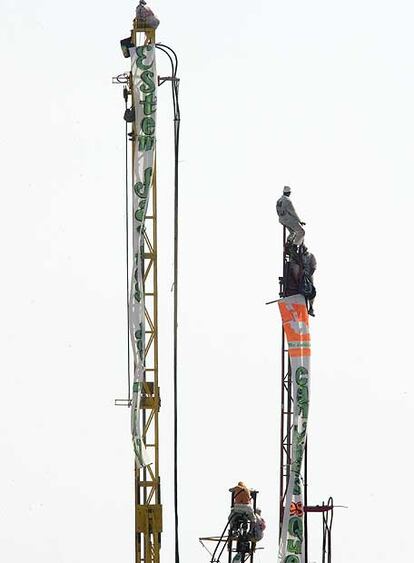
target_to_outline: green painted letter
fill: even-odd
[[[145,117],[141,122],[141,129],[145,135],[153,135],[155,131],[155,122],[153,118],[151,117]]]
[[[291,517],[289,520],[288,529],[290,534],[295,537],[299,539],[301,542],[303,539],[303,525],[302,520],[298,517]]]
[[[153,80],[154,74],[152,71],[146,70],[141,74],[141,78],[144,84],[140,85],[140,90],[145,94],[149,94],[155,91],[155,84]]]
[[[302,553],[302,547],[301,543],[297,540],[294,540],[288,539],[287,544],[287,550],[289,553],[300,554]]]
[[[143,102],[139,102],[143,104],[143,107],[144,115],[150,115],[154,113],[156,111],[157,99],[153,94],[147,94],[145,97]]]
[[[139,147],[139,151],[145,151],[152,150],[152,149],[154,145],[154,137],[147,136],[143,135],[138,136]]]
[[[145,65],[142,61],[146,58],[146,54],[145,51],[150,52],[152,51],[152,46],[148,45],[144,45],[136,48],[137,59],[136,64],[139,69],[144,71],[149,69],[153,65]]]
[[[296,371],[295,376],[296,382],[299,386],[303,386],[307,385],[308,381],[308,370],[304,367],[298,367]],[[304,376],[303,378],[301,377]]]

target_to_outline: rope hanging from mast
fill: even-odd
[[[179,563],[180,559],[179,555],[178,518],[178,379],[177,375],[178,369],[178,230],[179,194],[178,175],[179,153],[180,122],[179,91],[179,79],[177,78],[178,58],[174,50],[168,46],[158,42],[155,46],[165,53],[170,59],[172,75],[171,80],[174,120],[174,281],[173,285],[174,305],[173,340],[174,355],[173,362],[174,407],[174,502],[175,524],[175,563]]]
[[[127,334],[127,363],[128,393],[127,395],[128,405],[130,405],[131,397],[130,348],[129,335],[130,317],[129,296],[129,199],[128,195],[129,187],[129,177],[128,157],[129,159],[128,144],[129,139],[128,134],[128,121],[125,119],[125,219],[126,241],[126,293],[127,315],[127,325],[128,329]],[[128,101],[129,91],[127,86],[124,86],[123,91],[123,95],[125,102],[125,114],[128,109]]]

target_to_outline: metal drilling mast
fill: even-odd
[[[132,71],[113,77],[113,83],[124,84],[126,167],[126,241],[127,271],[131,262],[131,276],[128,280],[128,398],[117,400],[115,404],[128,406],[131,411],[131,429],[135,458],[135,563],[159,563],[160,557],[162,525],[162,512],[159,467],[159,426],[160,394],[158,371],[158,300],[157,255],[157,194],[156,149],[157,86],[171,82],[174,119],[174,322],[174,492],[175,516],[175,562],[179,563],[178,539],[177,460],[177,307],[178,237],[178,168],[180,113],[178,97],[179,80],[177,76],[178,58],[173,48],[161,43],[156,44],[155,31],[160,22],[144,0],[139,0],[130,36],[121,40],[121,48],[125,58],[130,58]],[[158,77],[156,67],[156,51],[165,52],[171,64],[171,76]],[[133,381],[131,386],[132,355],[133,357]],[[129,163],[132,163],[132,175],[128,173]]]
[[[148,453],[152,463],[140,468],[135,460],[135,530],[136,540],[135,559],[136,563],[159,563],[160,557],[162,522],[162,512],[159,469],[159,426],[160,392],[158,378],[158,288],[157,255],[157,192],[156,159],[154,156],[153,175],[147,211],[145,218],[143,265],[143,279],[145,312],[144,345],[143,349],[145,365],[145,373],[140,404],[140,412],[143,443]],[[131,36],[134,45],[153,44],[155,49],[155,29],[144,27],[135,17]],[[137,124],[135,120],[132,125],[132,161],[134,171],[135,145],[138,141]]]
[[[157,261],[157,194],[155,128],[156,110],[155,29],[159,22],[152,12],[141,0],[136,12],[130,36],[120,42],[125,58],[131,58],[131,72],[119,75],[112,81],[124,85],[126,133],[126,171],[130,161],[132,165],[132,176],[126,179],[127,189],[127,216],[132,210],[132,222],[127,221],[127,268],[132,258],[133,264],[133,274],[128,284],[128,322],[134,361],[134,378],[131,397],[131,382],[128,376],[128,398],[115,401],[119,405],[127,405],[132,411],[131,424],[135,453],[134,469],[135,479],[135,563],[159,563],[160,555],[162,524],[162,512],[159,467],[159,425],[160,393],[158,377],[158,294]],[[133,250],[129,250],[130,230],[132,230]],[[132,189],[132,203],[128,201],[128,189]],[[130,373],[130,348],[128,348],[128,374]]]
[[[327,502],[314,506],[308,505],[308,443],[307,412],[309,404],[308,377],[309,364],[304,361],[305,356],[310,355],[310,341],[308,319],[304,297],[300,294],[303,290],[301,281],[304,274],[301,244],[292,255],[286,236],[286,227],[283,227],[283,276],[279,277],[280,289],[280,298],[279,303],[283,320],[281,350],[281,402],[280,425],[280,471],[279,494],[279,537],[280,545],[278,562],[287,563],[309,563],[308,513],[322,513],[322,563],[331,563],[332,555],[331,533],[334,506],[331,496]],[[301,429],[298,430],[298,419],[306,411],[306,416]],[[299,364],[307,367],[297,367],[298,362],[292,361],[301,356]],[[291,314],[291,323],[285,321]],[[306,372],[306,380],[301,377]],[[299,264],[294,260],[295,254]],[[292,368],[292,362],[296,368]]]

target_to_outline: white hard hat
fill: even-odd
[[[283,190],[283,194],[290,194],[291,192],[291,188],[288,186],[284,186]]]

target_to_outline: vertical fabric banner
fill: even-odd
[[[304,542],[304,515],[302,486],[303,482],[302,473],[302,463],[306,441],[309,402],[310,366],[310,343],[309,320],[305,299],[302,295],[294,295],[280,300],[278,303],[288,347],[289,361],[292,385],[293,413],[293,425],[291,463],[288,469],[289,478],[286,494],[278,558],[278,563],[305,563]]]
[[[133,169],[134,184],[132,193],[133,257],[133,265],[129,303],[130,323],[129,328],[134,360],[134,373],[131,412],[131,428],[133,444],[138,467],[147,466],[149,463],[142,437],[140,414],[140,401],[145,372],[145,313],[144,290],[144,245],[145,219],[147,212],[149,197],[154,175],[155,150],[156,108],[157,97],[156,92],[156,84],[157,80],[155,58],[155,44],[148,44],[130,49],[133,103],[135,110]]]

